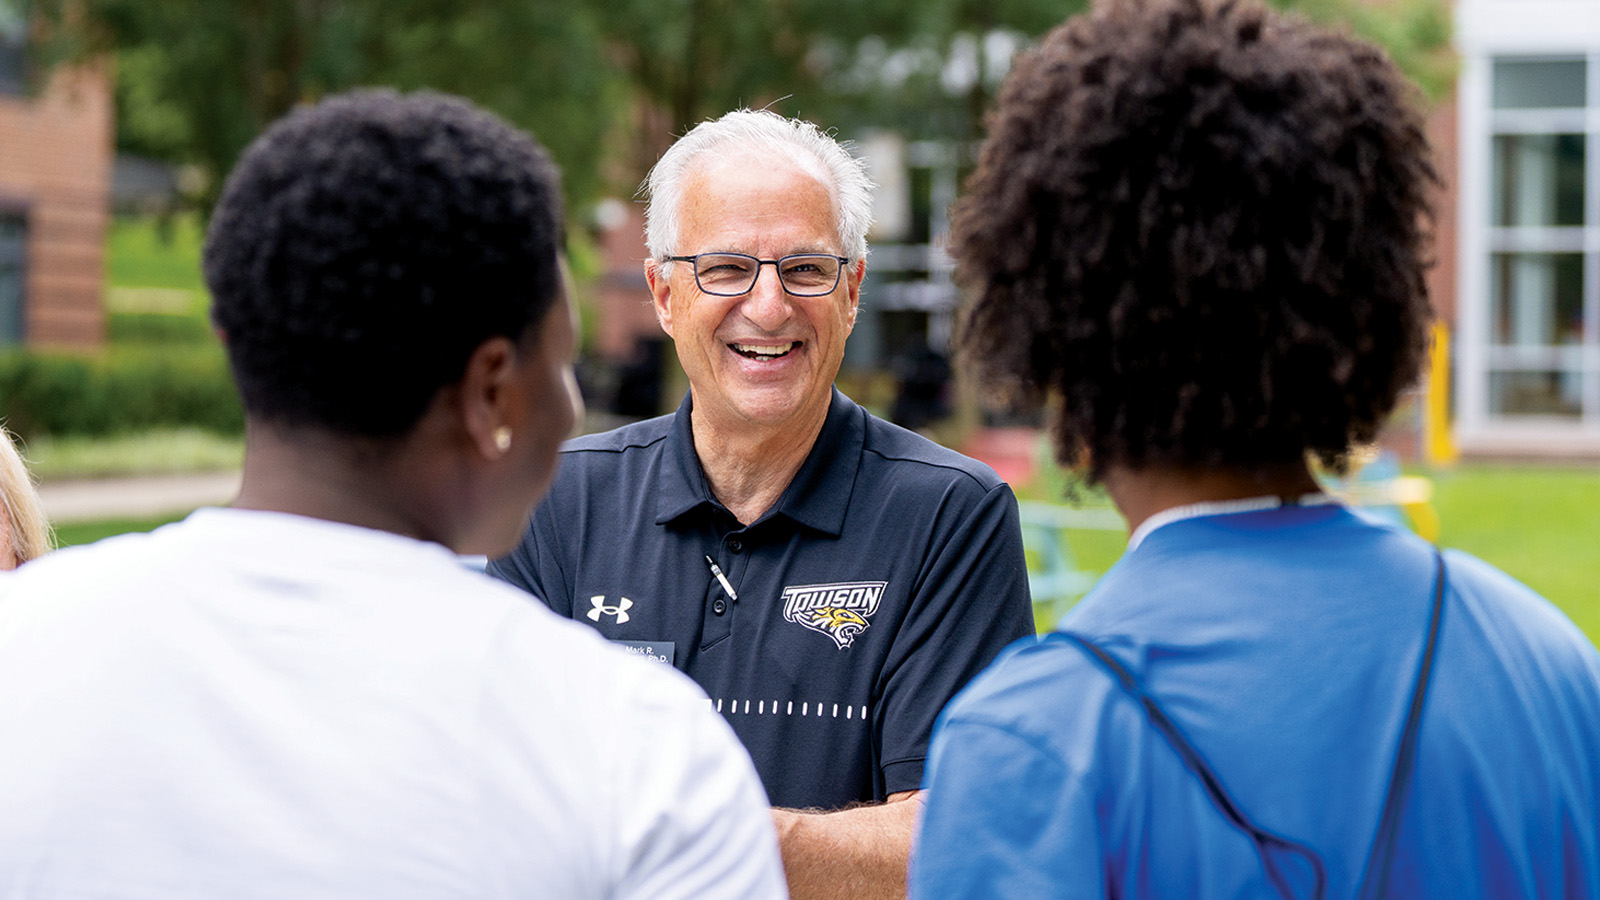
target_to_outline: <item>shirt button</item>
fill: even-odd
[[[712,607],[714,613],[719,616],[723,615],[726,611],[727,605],[723,599],[719,598],[713,602]]]
[[[737,539],[730,539],[727,544],[729,551],[736,554],[742,552],[743,546],[742,542]]]

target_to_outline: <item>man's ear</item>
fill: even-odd
[[[644,264],[645,276],[652,295],[654,308],[661,328],[669,337],[673,337],[670,298],[671,291],[670,280],[655,259],[647,259]]]
[[[508,337],[496,336],[485,341],[476,348],[468,358],[460,384],[461,422],[470,442],[480,456],[487,461],[495,461],[504,456],[509,446],[507,438],[520,423],[516,418],[515,394],[519,387],[515,377],[518,358],[517,347]]]

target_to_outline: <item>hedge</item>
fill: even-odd
[[[0,353],[0,419],[21,436],[100,436],[171,427],[195,427],[223,434],[243,434],[243,414],[220,346],[215,345],[118,347],[97,356],[18,350]]]

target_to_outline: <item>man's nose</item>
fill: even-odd
[[[771,330],[785,323],[790,315],[790,298],[783,288],[775,265],[768,271],[769,266],[763,265],[758,268],[756,280],[742,305],[744,315],[757,326]]]

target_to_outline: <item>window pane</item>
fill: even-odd
[[[1498,226],[1580,226],[1584,224],[1585,169],[1586,136],[1577,134],[1549,134],[1545,135],[1499,135],[1494,138],[1493,154],[1494,176],[1492,223]]]
[[[1580,108],[1586,106],[1586,62],[1581,59],[1561,59],[1557,60],[1497,60],[1493,66],[1492,107],[1499,109],[1554,108]]]
[[[13,216],[0,216],[0,345],[19,342],[23,336],[25,255],[26,251],[26,230],[24,220]]]
[[[0,93],[18,93],[24,88],[25,62],[25,52],[27,41],[27,30],[24,0],[0,0]]]
[[[1504,371],[1490,373],[1490,404],[1492,414],[1503,416],[1532,415],[1577,418],[1581,415],[1582,378],[1580,372],[1571,370],[1544,370],[1540,371]]]
[[[1578,253],[1528,253],[1524,254],[1494,254],[1492,262],[1491,306],[1491,342],[1501,346],[1554,346],[1580,343],[1583,333],[1583,256]]]

